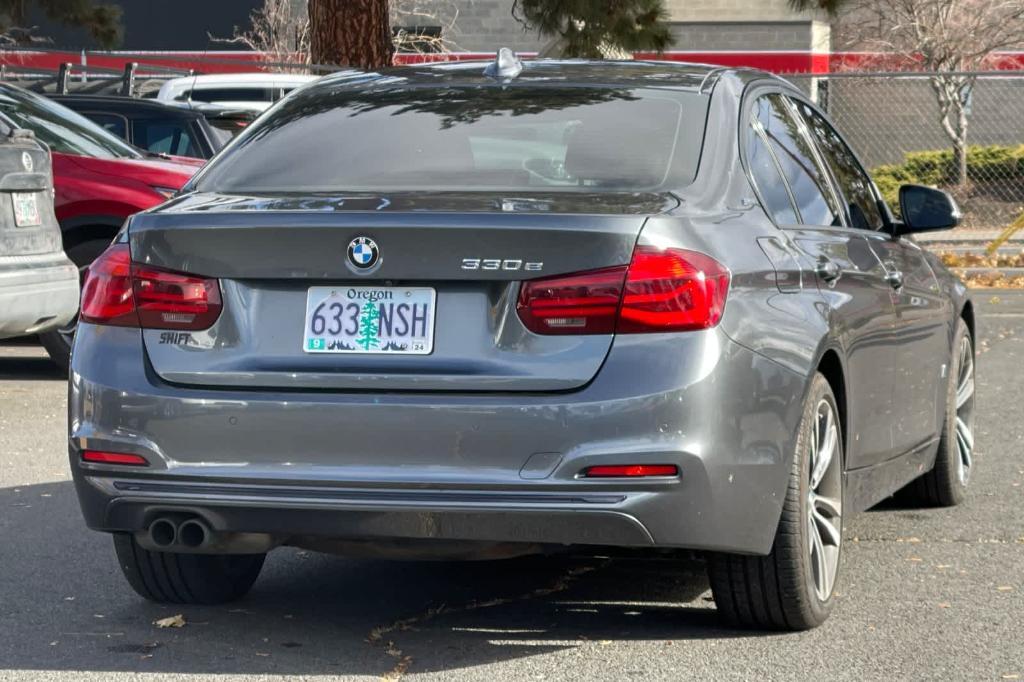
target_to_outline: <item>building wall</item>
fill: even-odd
[[[810,50],[813,42],[814,23],[810,21],[775,21],[761,22],[747,21],[725,22],[701,21],[699,22],[674,22],[672,26],[676,42],[672,49],[683,50],[712,51],[771,50]]]
[[[218,42],[216,38],[229,38],[233,35],[235,26],[248,28],[250,12],[263,5],[262,0],[120,0],[104,0],[121,7],[124,37],[120,48],[130,50],[227,50],[238,49],[237,45]],[[31,16],[33,24],[39,27],[37,33],[52,39],[52,47],[75,49],[99,49],[84,30],[59,24],[48,20],[41,10],[36,9]]]
[[[664,0],[673,21],[729,22],[734,21],[791,21],[796,19],[809,20],[816,16],[812,13],[796,13],[788,6],[788,0]]]
[[[818,13],[793,13],[785,0],[665,0],[676,41],[672,49],[692,51],[787,50],[827,50],[829,26]],[[526,32],[511,14],[512,0],[420,0],[419,6],[429,8],[445,27],[452,25],[446,36],[459,51],[490,52],[502,46],[521,51],[539,51],[546,42],[533,32]]]
[[[828,50],[828,25],[815,13],[793,13],[785,0],[665,0],[676,39],[675,50]],[[182,50],[231,49],[236,47],[214,39],[231,37],[235,26],[248,27],[250,12],[262,6],[262,0],[179,0],[173,2],[148,0],[106,0],[122,7],[124,31],[123,50]],[[503,46],[525,52],[539,51],[547,41],[533,32],[527,32],[511,15],[513,0],[392,0],[400,24],[440,24],[452,49],[473,52],[492,52]],[[38,10],[32,18],[40,27],[39,34],[53,37],[54,47],[74,49],[93,49],[97,47],[84,31],[51,23]],[[306,0],[294,0],[298,6]]]
[[[535,52],[541,50],[545,42],[534,32],[528,32],[511,16],[512,0],[438,0],[432,3],[421,3],[421,7],[433,5],[431,10],[445,29],[445,38],[454,50],[474,52],[493,52],[504,46],[522,52]]]

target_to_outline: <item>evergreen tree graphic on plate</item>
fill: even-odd
[[[379,331],[379,308],[375,303],[367,302],[363,307],[359,322],[359,335],[355,342],[364,350],[368,350],[379,347],[378,333]]]

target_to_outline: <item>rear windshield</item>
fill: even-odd
[[[686,185],[694,179],[704,132],[708,101],[706,95],[666,90],[599,87],[524,86],[398,88],[376,91],[331,91],[324,87],[300,90],[252,126],[196,179],[196,190],[229,193],[367,191],[521,190],[566,191],[647,191]]]

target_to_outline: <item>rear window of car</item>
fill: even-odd
[[[649,191],[689,184],[695,176],[704,133],[708,96],[672,90],[601,87],[479,86],[475,87],[415,87],[365,91],[308,89],[298,92],[239,136],[229,149],[197,178],[196,189],[229,193],[339,191],[525,191],[533,189],[545,191]]]
[[[133,140],[136,145],[151,152],[190,157],[197,157],[202,156],[185,123],[173,120],[147,119],[140,119],[132,122]]]
[[[209,103],[239,101],[270,102],[274,100],[272,88],[256,87],[218,88],[214,87],[201,87],[186,91],[177,96],[175,100],[195,100]]]

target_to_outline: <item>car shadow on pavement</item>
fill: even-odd
[[[108,536],[85,529],[71,482],[67,481],[0,489],[0,621],[6,634],[0,641],[0,670],[140,671],[165,673],[342,674],[383,675],[399,666],[411,666],[411,671],[444,671],[534,656],[557,650],[623,641],[675,640],[674,646],[686,646],[685,640],[754,635],[721,627],[707,595],[707,583],[699,564],[670,560],[558,555],[485,562],[388,562],[347,559],[285,548],[272,552],[262,575],[250,595],[235,603],[211,608],[149,604],[135,595],[121,577]],[[156,620],[182,614],[184,627],[159,629]]]
[[[28,353],[34,353],[38,345],[34,337],[28,338],[7,339],[0,341],[0,380],[67,380],[67,372],[59,368],[48,356]]]
[[[44,380],[50,380],[67,381],[67,374],[48,358],[26,357],[18,357],[0,357],[0,379],[29,381]]]

